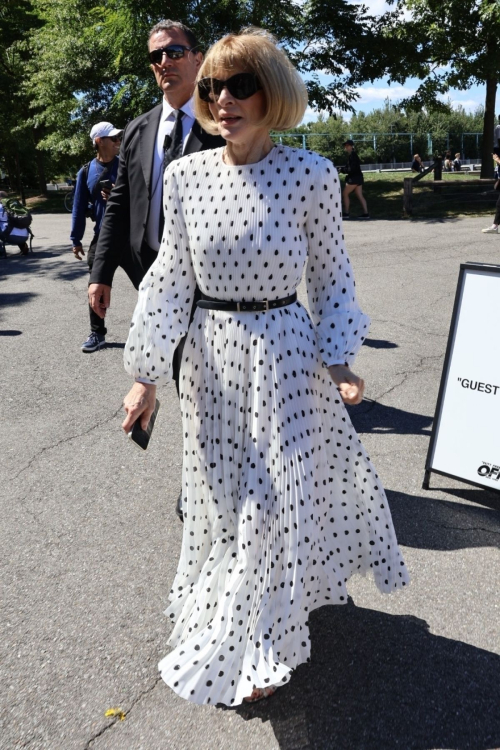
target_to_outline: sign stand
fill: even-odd
[[[466,483],[500,493],[500,348],[498,344],[498,332],[500,328],[500,265],[477,263],[461,264],[453,312],[423,481],[423,489],[429,489],[431,471]]]

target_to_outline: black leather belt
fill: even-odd
[[[246,301],[237,302],[231,301],[225,301],[207,296],[202,294],[201,299],[196,302],[197,306],[201,308],[206,309],[234,312],[248,312],[274,310],[294,303],[297,299],[297,295],[295,291],[292,295],[278,300]]]

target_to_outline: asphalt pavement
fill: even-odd
[[[176,390],[171,384],[158,392],[162,404],[150,449],[144,455],[121,433],[121,401],[131,385],[121,360],[136,294],[121,270],[117,274],[109,313],[106,349],[85,355],[79,350],[89,331],[86,303],[87,266],[73,258],[68,241],[70,215],[38,215],[34,221],[34,254],[0,259],[0,497],[0,543],[2,552],[1,691],[0,749],[61,750],[277,750],[482,749],[500,747],[500,612],[499,579],[500,501],[497,495],[433,474],[429,492],[421,487],[460,263],[466,261],[500,263],[500,235],[481,235],[484,218],[437,221],[351,221],[344,226],[362,307],[373,318],[370,336],[355,365],[367,382],[366,401],[352,411],[354,422],[386,487],[396,529],[412,579],[409,589],[394,596],[382,596],[368,579],[352,580],[348,606],[323,608],[311,616],[312,657],[270,701],[233,710],[192,705],[177,697],[158,677],[157,662],[166,652],[170,625],[163,613],[176,566],[182,528],[174,512],[180,484],[182,438]],[[104,717],[114,707],[125,717]]]

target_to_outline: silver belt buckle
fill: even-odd
[[[241,312],[240,307],[240,302],[237,302],[237,312]]]
[[[269,306],[269,302],[266,298],[266,300],[264,300],[265,304],[265,309],[267,312],[270,308]]]

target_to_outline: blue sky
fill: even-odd
[[[392,102],[396,103],[400,100],[412,94],[417,88],[420,82],[416,79],[408,79],[404,86],[396,85],[389,86],[387,79],[380,79],[371,84],[366,84],[358,88],[359,98],[353,105],[356,111],[368,112],[379,107],[383,106],[385,100],[388,96]],[[468,111],[473,111],[480,105],[484,105],[485,86],[475,86],[465,91],[452,89],[446,97],[450,99],[454,105],[460,104]],[[373,15],[379,15],[391,7],[383,0],[364,0],[364,4]],[[303,122],[308,122],[317,118],[317,113],[308,108]],[[328,76],[320,76],[321,82],[328,82]]]

